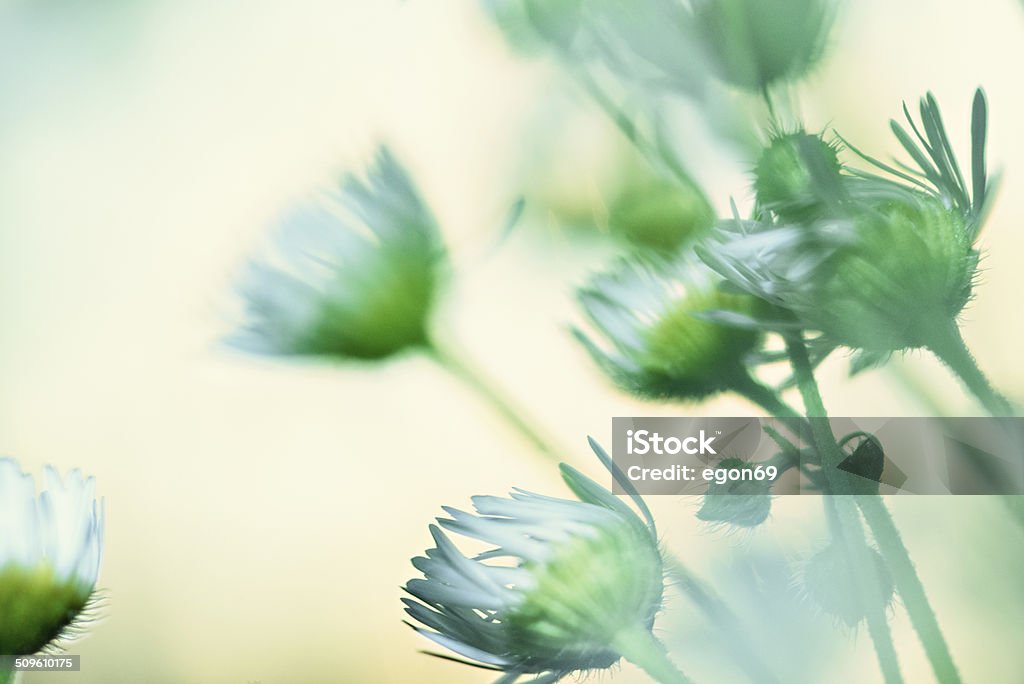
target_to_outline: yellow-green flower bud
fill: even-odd
[[[820,136],[799,131],[774,137],[761,154],[756,164],[754,186],[758,204],[774,212],[785,222],[802,223],[822,218],[824,206],[822,195],[839,182],[841,169],[836,146],[825,142]]]
[[[745,377],[745,358],[761,344],[762,336],[758,331],[736,327],[707,319],[706,314],[723,311],[753,318],[762,304],[750,295],[728,293],[718,288],[708,274],[691,264],[623,262],[616,270],[596,277],[578,295],[586,314],[610,344],[607,351],[580,332],[575,332],[605,372],[624,389],[646,397],[696,399],[733,388],[738,377]]]
[[[927,346],[945,332],[970,298],[979,256],[972,246],[972,236],[962,216],[929,197],[921,196],[913,199],[887,200],[866,208],[853,218],[853,234],[850,243],[839,248],[815,273],[811,281],[811,298],[801,312],[803,318],[838,342],[851,347],[880,352]]]
[[[737,222],[720,225],[698,249],[701,258],[733,285],[793,313],[805,328],[822,332],[829,342],[879,354],[911,348],[928,347],[943,339],[970,297],[979,255],[972,245],[974,234],[965,216],[946,207],[934,196],[886,186],[882,192],[873,184],[867,184],[866,192],[844,205],[844,213],[812,224],[779,226],[771,223]]]
[[[633,245],[665,252],[675,252],[684,245],[702,236],[715,224],[715,213],[707,199],[698,187],[691,183],[672,183],[659,179],[651,179],[640,185],[628,184],[611,205],[609,213],[609,224],[613,234],[620,235]]]

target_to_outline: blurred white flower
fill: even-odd
[[[241,332],[230,340],[235,346],[261,354],[310,355],[376,360],[407,349],[428,345],[427,322],[440,281],[444,250],[435,219],[418,194],[408,174],[385,147],[380,149],[364,180],[350,174],[341,179],[340,186],[295,209],[285,217],[276,238],[276,250],[268,259],[252,263],[240,287],[249,314]]]
[[[95,497],[95,481],[76,470],[63,478],[51,467],[45,469],[43,491],[37,496],[33,477],[23,473],[16,462],[8,458],[0,458],[0,655],[23,655],[36,653],[57,639],[67,636],[67,630],[86,607],[97,580],[102,552],[103,506]]]
[[[667,660],[663,649],[650,633],[662,601],[663,581],[662,561],[653,527],[598,484],[563,464],[562,477],[581,501],[563,500],[514,489],[509,499],[482,495],[473,498],[476,514],[445,507],[449,516],[430,528],[436,547],[411,561],[425,578],[410,580],[405,588],[415,599],[403,599],[409,616],[424,626],[415,628],[420,634],[484,667],[506,673],[500,682],[514,682],[521,675],[541,675],[538,681],[553,682],[576,671],[607,668],[623,657],[651,671],[661,681],[685,681]],[[491,546],[473,558],[465,557],[440,527]],[[592,442],[599,455],[608,457]]]
[[[712,274],[701,265],[687,260],[637,259],[621,262],[611,271],[596,276],[579,293],[579,300],[585,313],[606,342],[596,342],[580,330],[573,331],[604,372],[623,389],[648,398],[701,399],[716,393],[747,385],[746,359],[760,346],[761,334],[732,325],[732,318],[746,320],[760,304],[756,299],[744,294],[727,293],[719,289]],[[712,315],[729,321],[712,320]]]

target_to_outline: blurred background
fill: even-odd
[[[409,355],[375,367],[266,360],[232,352],[219,341],[238,319],[233,282],[283,208],[368,158],[377,142],[389,142],[410,169],[442,225],[457,267],[438,324],[565,446],[565,458],[596,477],[605,477],[586,447],[586,434],[608,442],[614,415],[748,415],[754,408],[728,397],[697,407],[639,404],[607,384],[566,331],[578,320],[572,290],[619,249],[603,235],[608,204],[637,162],[622,138],[552,61],[518,55],[472,0],[389,2],[149,0],[5,0],[0,8],[0,449],[37,475],[45,463],[95,474],[108,511],[106,547],[100,582],[108,603],[86,638],[67,649],[82,656],[82,673],[25,675],[24,682],[488,682],[490,674],[420,655],[427,643],[402,624],[399,586],[415,574],[408,560],[430,544],[426,526],[443,504],[464,506],[473,493],[504,493],[512,486],[565,495],[556,472],[467,391],[423,358]],[[965,317],[965,337],[996,384],[1018,402],[1024,399],[1024,366],[1020,360],[1024,192],[1024,93],[1020,88],[1024,10],[1016,0],[968,4],[946,0],[861,0],[844,4],[826,61],[800,91],[810,127],[834,127],[871,150],[895,152],[887,120],[929,88],[936,93],[957,146],[967,144],[970,95],[979,83],[987,89],[991,109],[990,164],[1003,171],[1002,188],[984,235],[984,279]],[[751,534],[722,534],[697,524],[695,500],[663,496],[653,502],[666,542],[727,597],[785,681],[869,682],[879,678],[869,638],[837,628],[803,602],[792,577],[826,537],[818,499],[776,499],[771,522]],[[967,682],[1019,684],[1024,664],[1019,642],[1024,619],[1024,533],[998,500],[984,497],[900,497],[891,505]],[[826,401],[835,415],[975,414],[978,410],[936,361],[916,353],[888,369],[849,380],[841,354],[821,370]],[[659,626],[675,657],[697,682],[741,681],[730,656],[687,602],[673,597]],[[685,156],[720,215],[746,191],[747,167],[696,138]],[[930,681],[929,668],[901,607],[894,607],[893,629],[908,682]],[[525,191],[528,211],[510,237],[500,239],[509,208]],[[646,681],[626,665],[598,680]]]

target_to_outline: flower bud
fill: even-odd
[[[422,625],[417,631],[435,642],[485,666],[516,674],[568,673],[611,666],[623,655],[616,647],[623,630],[639,629],[649,634],[663,598],[662,561],[654,533],[632,510],[598,485],[570,467],[562,465],[563,477],[581,501],[557,499],[514,489],[509,499],[487,496],[473,497],[476,514],[445,508],[449,516],[430,528],[436,547],[412,562],[425,578],[410,580],[405,588],[415,599],[404,599],[408,614]],[[472,558],[464,557],[441,528],[484,542],[494,547]],[[511,562],[490,563],[493,558]]]
[[[785,222],[804,223],[823,218],[824,203],[822,197],[829,187],[839,182],[841,166],[836,146],[825,142],[820,136],[799,131],[775,136],[763,151],[755,166],[755,190],[758,203],[765,208],[772,210]]]
[[[84,478],[77,470],[62,480],[51,467],[45,470],[46,490],[37,499],[33,477],[22,473],[16,463],[9,459],[0,459],[0,617],[0,655],[31,655],[39,652],[57,640],[68,637],[68,630],[82,614],[90,601],[99,570],[103,516],[95,501],[93,478]]]
[[[761,306],[755,298],[719,290],[709,275],[693,265],[664,262],[623,262],[615,271],[595,277],[579,294],[581,304],[594,325],[610,343],[611,351],[605,351],[580,331],[575,333],[605,372],[621,387],[642,396],[661,398],[699,399],[731,388],[735,379],[745,372],[745,358],[760,345],[762,337],[759,332],[723,324],[703,317],[706,313],[727,311],[750,316]]]
[[[794,80],[806,75],[822,56],[834,14],[826,0],[697,0],[694,4],[695,18],[707,52],[717,68],[718,75],[727,82],[738,87],[759,91],[781,80]]]
[[[882,352],[927,346],[954,320],[969,300],[978,262],[978,254],[972,247],[972,237],[962,216],[930,197],[919,196],[914,198],[887,200],[866,207],[853,218],[853,239],[850,244],[840,247],[812,278],[812,296],[802,314],[807,321],[840,343],[851,347]]]
[[[761,524],[769,517],[771,506],[770,490],[773,483],[766,478],[759,480],[752,478],[722,482],[714,481],[710,483],[697,517],[701,520],[713,524],[726,524],[737,527],[752,528]],[[725,458],[718,464],[718,468],[752,471],[754,465],[737,458]]]
[[[681,247],[706,233],[714,225],[715,213],[707,199],[698,187],[691,183],[681,184],[652,178],[643,184],[627,186],[615,200],[610,208],[609,223],[613,234],[620,235],[635,246],[671,253],[678,251]]]
[[[265,262],[252,265],[241,289],[249,315],[245,329],[231,341],[238,347],[263,354],[305,355],[374,360],[428,344],[427,322],[440,284],[444,252],[436,222],[405,171],[385,147],[364,180],[348,174],[338,188],[294,210],[284,221],[278,236],[278,249]]]
[[[888,186],[883,193],[872,185],[845,205],[846,215],[799,226],[736,222],[721,225],[698,248],[701,259],[735,286],[795,314],[804,327],[824,333],[829,342],[881,355],[899,350],[929,346],[947,331],[970,298],[979,256],[972,246],[973,233],[963,215],[944,206],[936,197]]]
[[[861,601],[854,567],[844,549],[837,544],[830,544],[809,559],[803,571],[803,586],[808,596],[822,611],[852,628],[866,618],[865,606]],[[880,609],[886,609],[891,602],[894,591],[893,580],[884,560],[876,550],[867,548],[880,590],[880,597],[871,591],[865,601],[881,601]],[[862,578],[867,581],[873,578]]]

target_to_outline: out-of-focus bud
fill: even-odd
[[[697,25],[705,47],[722,79],[736,86],[752,90],[762,90],[779,81],[797,79],[807,74],[823,55],[833,18],[833,9],[827,0],[696,0],[694,10]]]

